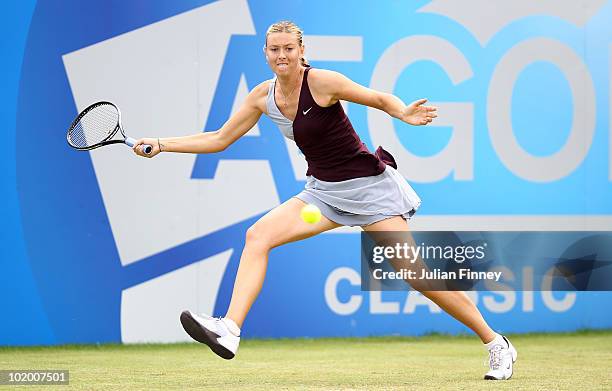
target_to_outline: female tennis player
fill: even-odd
[[[275,77],[260,84],[250,92],[241,108],[217,131],[182,137],[140,139],[134,146],[135,153],[149,159],[161,152],[212,153],[224,150],[251,129],[265,113],[277,124],[284,135],[297,143],[308,163],[307,182],[303,191],[269,212],[248,229],[229,308],[225,317],[215,318],[186,311],[181,314],[181,322],[187,333],[196,340],[206,344],[217,354],[226,359],[233,358],[238,349],[241,327],[263,284],[270,250],[283,244],[303,239],[340,226],[359,226],[366,231],[409,231],[407,221],[417,210],[421,201],[415,192],[395,169],[392,157],[380,148],[373,155],[360,140],[339,103],[343,100],[376,108],[411,125],[427,125],[437,116],[435,107],[425,106],[426,98],[406,105],[396,96],[363,87],[337,72],[310,68],[304,57],[303,32],[292,22],[283,21],[270,26],[266,33],[265,58]],[[423,294],[478,335],[489,351],[489,370],[484,378],[499,380],[511,378],[517,352],[507,338],[494,332],[485,321],[477,308],[464,292],[421,290]],[[314,225],[301,220],[300,211],[307,204],[315,204],[324,216]],[[140,151],[143,144],[153,145],[153,150],[149,155]]]

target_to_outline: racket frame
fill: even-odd
[[[81,151],[92,150],[103,146],[122,143],[132,147],[137,140],[127,137],[121,124],[121,113],[119,108],[114,103],[107,101],[99,101],[90,105],[80,112],[76,118],[73,121],[70,126],[66,136],[68,144],[73,148]],[[91,110],[100,105],[110,105],[116,110],[118,115],[117,124],[114,129],[106,138],[99,142],[90,146],[80,147],[73,144],[70,137],[71,133],[82,118]],[[117,133],[118,130],[121,134],[124,140],[117,139],[111,140]],[[151,146],[143,145],[143,149],[146,153],[150,153]]]

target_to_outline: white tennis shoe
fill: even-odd
[[[484,377],[485,380],[507,380],[511,378],[513,373],[513,367],[514,363],[517,359],[517,351],[507,338],[501,335],[501,339],[488,349],[489,353],[489,370]]]
[[[225,359],[232,359],[235,355],[238,349],[240,338],[238,329],[237,335],[231,332],[227,322],[232,322],[223,318],[214,318],[204,314],[198,315],[189,311],[183,311],[180,317],[181,324],[190,337],[199,342],[206,344],[216,354]],[[234,323],[233,327],[237,329]]]

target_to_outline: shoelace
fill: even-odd
[[[234,335],[230,330],[230,329],[223,319],[223,317],[216,317],[215,319],[218,323],[218,333],[222,336],[230,335]]]
[[[496,345],[490,350],[489,351],[489,367],[494,370],[499,369],[501,365],[502,359],[502,353],[503,347],[500,345]]]
[[[220,316],[218,317],[209,317],[217,322],[217,333],[221,336],[229,335],[233,335],[235,336],[230,330],[230,329],[223,319],[224,318]],[[223,324],[222,325],[222,326],[219,325]]]

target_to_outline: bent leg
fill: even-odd
[[[314,224],[305,223],[300,217],[300,211],[305,206],[304,202],[296,198],[292,198],[266,214],[251,227],[247,230],[245,244],[240,261],[230,304],[226,317],[233,320],[240,328],[247,314],[261,289],[266,273],[269,251],[273,248],[283,244],[307,238],[328,230],[341,226],[322,216],[321,220]]]
[[[456,319],[474,331],[484,343],[488,343],[494,339],[496,334],[489,326],[476,306],[463,291],[442,291],[422,290],[417,286],[413,287],[419,291]],[[394,231],[409,232],[409,228],[407,223],[402,217],[396,216],[361,228],[367,231]],[[409,246],[416,246],[411,234],[409,235]]]

